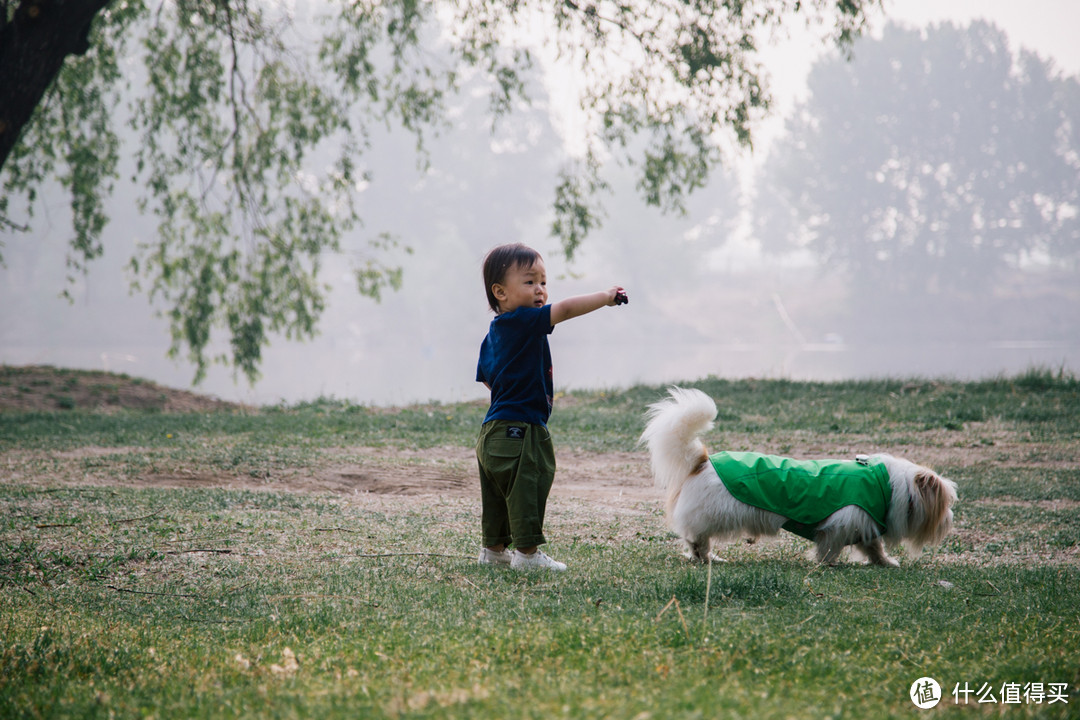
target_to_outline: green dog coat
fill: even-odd
[[[816,526],[835,511],[854,504],[866,511],[884,533],[892,492],[886,467],[880,462],[829,460],[799,460],[747,452],[721,452],[709,457],[712,465],[729,492],[737,499],[747,504],[789,518],[782,528],[812,541]]]

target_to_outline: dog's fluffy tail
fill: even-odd
[[[646,415],[647,423],[639,442],[648,447],[655,484],[667,490],[669,510],[677,499],[683,484],[689,478],[700,470],[709,457],[699,436],[712,428],[717,411],[714,401],[706,394],[698,390],[671,387],[668,397],[650,406]]]

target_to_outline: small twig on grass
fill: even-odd
[[[136,522],[152,518],[163,512],[164,508],[159,508],[159,509],[148,515],[132,518],[123,519],[111,521],[107,524],[113,525],[117,525]]]
[[[228,590],[223,594],[230,594],[235,593],[253,585],[257,582],[253,580],[249,582],[233,588]]]
[[[313,528],[317,532],[343,532],[356,534],[364,532],[360,530],[354,530],[346,528],[338,527],[326,527],[324,528]]]
[[[676,610],[680,619],[685,634],[688,640],[690,640],[690,635],[686,621],[684,616],[681,611],[681,607],[677,601],[676,603]]]
[[[707,622],[707,617],[708,613],[711,590],[712,564],[712,554],[710,550],[708,556],[708,566],[707,579],[706,594],[704,606],[703,625]]]
[[[487,591],[474,583],[467,578],[463,576],[456,576],[463,580],[469,585],[470,585],[478,590],[487,594]]]
[[[189,617],[182,614],[176,617],[182,620],[189,623],[218,624],[222,625],[233,624],[242,624],[246,621],[242,619],[226,619],[212,618],[202,619]]]
[[[232,549],[189,549],[187,550],[182,550],[166,551],[165,554],[172,555],[176,555],[190,553],[203,553],[226,554],[232,554]]]
[[[272,599],[276,600],[287,599],[311,599],[315,600],[322,599],[337,599],[359,601],[370,607],[379,607],[379,603],[357,595],[337,595],[315,594],[282,594],[278,595],[266,596],[266,599]]]
[[[678,602],[676,596],[673,596],[663,608],[657,615],[654,619],[654,622],[658,622],[660,619],[667,611],[670,607]]]
[[[24,586],[20,586],[24,591],[28,593],[34,597],[42,600],[54,608],[59,609],[59,606],[50,598],[46,595],[39,595],[29,588]]]
[[[392,557],[438,557],[469,560],[474,559],[470,556],[420,552],[405,552],[403,553],[387,553],[365,554],[343,555],[339,557],[367,558],[365,559]]]
[[[983,581],[992,588],[996,592],[990,593],[980,593],[972,592],[971,595],[978,597],[994,597],[999,596],[1002,594],[1000,590],[993,583],[988,580]]]
[[[690,639],[690,634],[679,603],[676,596],[673,595],[671,599],[659,613],[654,620],[654,622],[658,622],[663,615],[674,605],[685,633],[688,640]]]
[[[122,588],[112,585],[106,585],[106,587],[118,592],[140,595],[166,597],[177,597],[203,599],[201,595],[193,594],[169,593],[164,593],[148,591],[139,591]]]
[[[136,522],[152,518],[160,514],[165,508],[160,508],[151,514],[139,517],[107,521],[107,525],[117,525]],[[34,525],[38,529],[76,527],[81,523],[55,523],[53,524],[42,524]]]
[[[897,646],[896,650],[897,650],[905,661],[910,665],[916,667],[920,665],[909,657],[902,647]]]

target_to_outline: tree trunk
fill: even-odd
[[[112,0],[20,0],[12,18],[0,17],[0,169],[5,164],[20,135],[69,55],[83,55],[89,48],[89,33],[92,20]]]

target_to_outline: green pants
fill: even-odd
[[[553,483],[556,468],[553,444],[548,429],[541,425],[492,419],[483,425],[476,446],[481,488],[483,546],[488,547],[512,544],[516,547],[532,547],[545,543],[543,524],[546,502]]]

